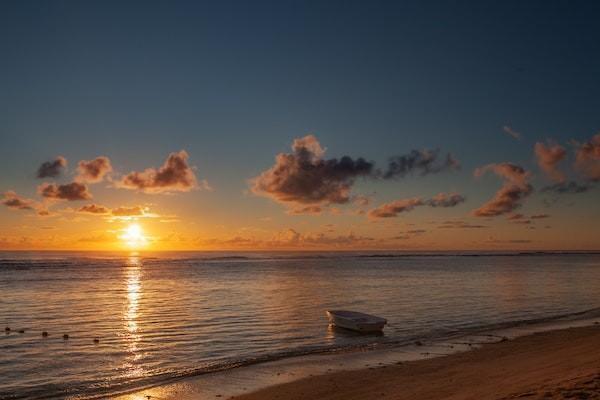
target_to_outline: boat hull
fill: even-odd
[[[333,326],[347,329],[362,333],[374,333],[382,331],[387,323],[385,319],[365,314],[355,312],[333,311],[327,311],[327,314],[329,321]]]

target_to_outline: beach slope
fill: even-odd
[[[353,371],[344,371],[310,377],[264,389],[234,398],[238,400],[269,400],[332,399],[356,400],[377,399],[462,399],[600,399],[600,325],[589,327],[567,329],[534,334],[507,341],[487,345],[477,350],[391,366]]]

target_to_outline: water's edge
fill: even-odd
[[[600,308],[593,309],[539,319],[514,321],[471,329],[437,337],[415,337],[405,341],[393,341],[342,347],[292,351],[199,369],[168,377],[110,394],[109,398],[120,400],[128,400],[149,395],[158,399],[166,394],[181,390],[180,386],[185,386],[186,390],[198,390],[200,398],[212,398],[216,395],[227,397],[235,396],[279,384],[340,370],[350,370],[391,365],[397,363],[444,356],[475,349],[484,345],[542,332],[600,324]],[[88,396],[84,399],[95,399],[106,398],[106,394]],[[227,386],[223,385],[223,379],[227,379]]]

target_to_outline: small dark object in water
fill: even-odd
[[[504,336],[503,336],[501,340],[501,342],[505,342],[509,340],[508,337]]]
[[[593,323],[596,325],[599,325],[600,323],[600,322],[597,321]]]
[[[97,344],[100,342],[99,338],[94,338],[93,341],[96,345]]]
[[[48,332],[44,331],[42,333],[43,338],[44,337],[48,337]]]
[[[6,327],[5,330],[5,332],[10,332],[11,330],[11,328],[10,327]]]
[[[423,344],[422,342],[417,340],[418,341],[416,341],[413,343],[417,346],[422,346]]]
[[[63,337],[64,340],[68,340],[69,339],[69,335],[68,334],[64,334]]]
[[[19,330],[18,332],[21,334],[25,333],[25,330],[23,329]]]

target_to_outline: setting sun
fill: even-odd
[[[139,248],[145,246],[147,243],[147,239],[142,229],[139,224],[132,224],[125,228],[123,233],[120,237],[123,242],[130,248]]]

